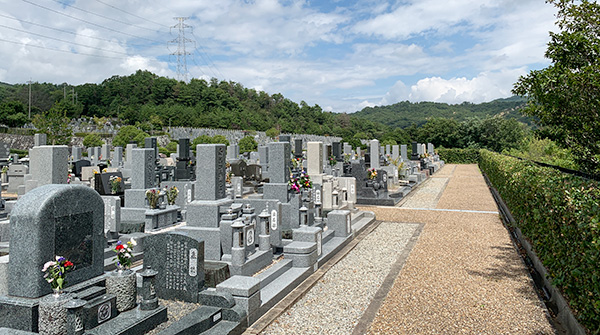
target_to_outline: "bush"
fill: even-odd
[[[86,135],[83,140],[83,146],[88,147],[97,147],[102,146],[105,142],[101,139],[99,135],[94,133],[89,133],[91,134]]]
[[[539,166],[529,162],[491,152],[486,150],[481,150],[479,166],[499,193],[510,210],[518,227],[529,241],[547,270],[551,280],[562,292],[579,321],[583,326],[592,331],[600,330],[600,267],[598,266],[600,258],[600,218],[598,204],[600,200],[600,183],[560,172],[554,169]]]
[[[113,146],[119,146],[124,147],[132,141],[138,144],[138,146],[142,147],[145,145],[144,141],[146,137],[149,137],[149,135],[143,131],[139,129],[134,126],[129,125],[121,128],[113,140]]]
[[[477,164],[479,160],[479,149],[470,148],[464,149],[450,148],[441,148],[436,149],[440,157],[440,159],[449,164]]]
[[[257,149],[258,145],[254,138],[250,136],[247,136],[243,138],[238,142],[240,152],[242,153],[254,151]]]

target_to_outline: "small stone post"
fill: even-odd
[[[259,215],[260,228],[259,243],[259,250],[264,251],[269,250],[271,246],[270,245],[270,236],[269,223],[270,215],[265,208]]]
[[[155,285],[155,278],[158,272],[154,270],[152,270],[150,266],[147,266],[145,270],[139,274],[142,276],[141,298],[141,302],[140,306],[141,310],[152,310],[158,308],[158,299],[156,294]]]

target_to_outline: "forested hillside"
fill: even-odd
[[[233,82],[219,81],[213,78],[210,82],[194,79],[186,83],[140,70],[129,76],[114,76],[105,80],[99,84],[88,84],[73,86],[65,84],[33,83],[31,88],[32,92],[32,116],[46,112],[54,106],[66,112],[66,116],[70,118],[84,116],[117,117],[127,124],[150,123],[153,128],[158,129],[167,126],[208,127],[266,131],[272,127],[282,132],[340,136],[349,137],[358,132],[366,133],[372,136],[379,136],[388,129],[382,125],[368,121],[358,120],[346,114],[340,114],[323,111],[319,105],[310,106],[303,101],[298,104],[277,93],[273,95],[247,88],[238,83]],[[27,84],[0,85],[0,122],[12,126],[19,126],[19,122],[10,121],[7,116],[27,111],[29,88]]]
[[[483,119],[499,115],[509,119],[514,118],[521,122],[532,125],[531,119],[522,116],[519,111],[526,103],[525,99],[518,97],[495,100],[487,103],[475,104],[465,102],[461,104],[451,105],[444,103],[426,102],[412,103],[407,101],[385,106],[367,107],[352,115],[368,120],[385,124],[393,128],[406,128],[414,124],[419,126],[425,123],[432,118],[442,118],[453,119],[460,122],[465,121],[471,118],[478,118]]]

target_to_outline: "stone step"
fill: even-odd
[[[260,310],[262,315],[282,299],[307,278],[315,270],[312,268],[297,268],[291,267],[264,287],[261,287],[261,306]]]
[[[159,335],[195,334],[200,334],[212,328],[222,320],[222,309],[216,307],[202,306],[183,317],[159,333]]]
[[[335,233],[333,230],[329,229],[325,231],[324,230],[322,237],[322,244],[324,244],[331,240],[331,238],[333,238],[335,234]]]
[[[228,321],[224,320],[221,321],[211,328],[201,333],[201,335],[228,335],[241,334],[244,327],[238,322]]]
[[[278,262],[255,277],[261,280],[261,289],[265,287],[292,267],[292,261],[288,259],[283,259]]]

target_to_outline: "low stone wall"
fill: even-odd
[[[265,145],[272,141],[270,137],[266,136],[264,132],[220,129],[200,128],[192,128],[175,127],[167,129],[172,139],[189,138],[191,141],[201,135],[215,136],[216,135],[224,135],[231,144],[235,144],[241,139],[250,134],[254,134],[255,139],[259,145]],[[10,149],[28,150],[34,146],[34,137],[29,135],[20,135],[0,133],[0,142],[7,143]],[[297,139],[302,139],[305,148],[307,142],[314,141],[319,141],[328,144],[335,142],[341,142],[341,137],[312,135],[308,134],[281,134],[291,136],[292,140]],[[78,137],[74,136],[71,140],[69,146],[83,146],[83,137]],[[157,141],[160,146],[166,146],[170,141],[169,136],[157,136]],[[104,142],[112,146],[112,138],[102,138]]]
[[[200,128],[173,127],[168,129],[168,132],[173,139],[187,138],[191,141],[201,135],[209,135],[207,136],[223,135],[232,144],[236,143],[241,139],[252,134],[259,145],[264,145],[272,141],[270,137],[266,136],[265,132],[255,131],[234,130],[222,129]],[[292,140],[297,139],[302,139],[305,147],[307,142],[312,141],[319,141],[328,144],[335,142],[341,142],[341,137],[312,135],[306,134],[289,134],[283,133],[280,135],[287,135],[291,136]]]

